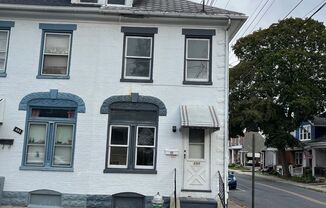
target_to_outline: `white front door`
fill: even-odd
[[[210,183],[210,139],[209,130],[201,129],[195,129],[189,128],[191,129],[185,129],[184,134],[184,167],[183,190],[211,190]]]

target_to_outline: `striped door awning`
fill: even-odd
[[[219,124],[218,119],[215,108],[212,106],[192,105],[182,105],[180,106],[181,118],[181,127],[185,127],[206,128],[210,128],[215,130],[219,130]]]

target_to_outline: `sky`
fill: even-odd
[[[288,15],[288,17],[310,17],[326,0],[217,0],[213,0],[214,6],[220,8],[234,11],[243,13],[248,16],[247,22],[243,26],[237,34],[233,40],[231,40],[230,47],[234,44],[239,37],[245,36],[260,28],[268,28],[271,24],[275,23],[284,18]],[[324,6],[318,13],[313,16],[313,19],[323,22],[326,26],[326,6]],[[235,55],[230,50],[230,58],[229,63],[233,66],[237,64],[237,59]],[[300,2],[301,2],[289,15],[287,14]],[[202,0],[191,0],[198,3],[202,2]],[[208,0],[209,4],[212,0]],[[260,9],[262,11],[259,13]]]

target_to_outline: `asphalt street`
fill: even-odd
[[[292,185],[279,182],[272,181],[268,179],[256,177],[255,190],[255,208],[326,208],[326,194],[310,190]],[[251,207],[251,176],[248,175],[236,174],[238,185],[237,190],[230,190],[230,199],[240,205],[248,207]]]

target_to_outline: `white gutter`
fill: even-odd
[[[110,10],[109,8],[105,7],[84,7],[62,6],[51,6],[29,5],[5,4],[0,4],[0,9],[6,10],[19,11],[42,12],[51,12],[74,13],[87,13],[93,14],[124,15],[132,15],[145,16],[160,17],[181,18],[185,18],[208,19],[215,19],[226,20],[230,18],[241,20],[248,18],[244,15],[229,15],[225,14],[209,15],[201,13],[184,13],[170,12],[148,11],[137,11],[129,9],[114,9]]]
[[[224,130],[224,137],[225,135],[224,142],[224,173],[225,193],[225,204],[227,203],[228,197],[228,191],[227,193],[228,187],[228,157],[227,159],[228,151],[228,147],[229,127],[229,77],[229,30],[231,26],[231,17],[230,19],[229,17],[227,26],[225,32],[225,87],[225,104],[224,108],[225,112],[224,119],[225,117]]]

